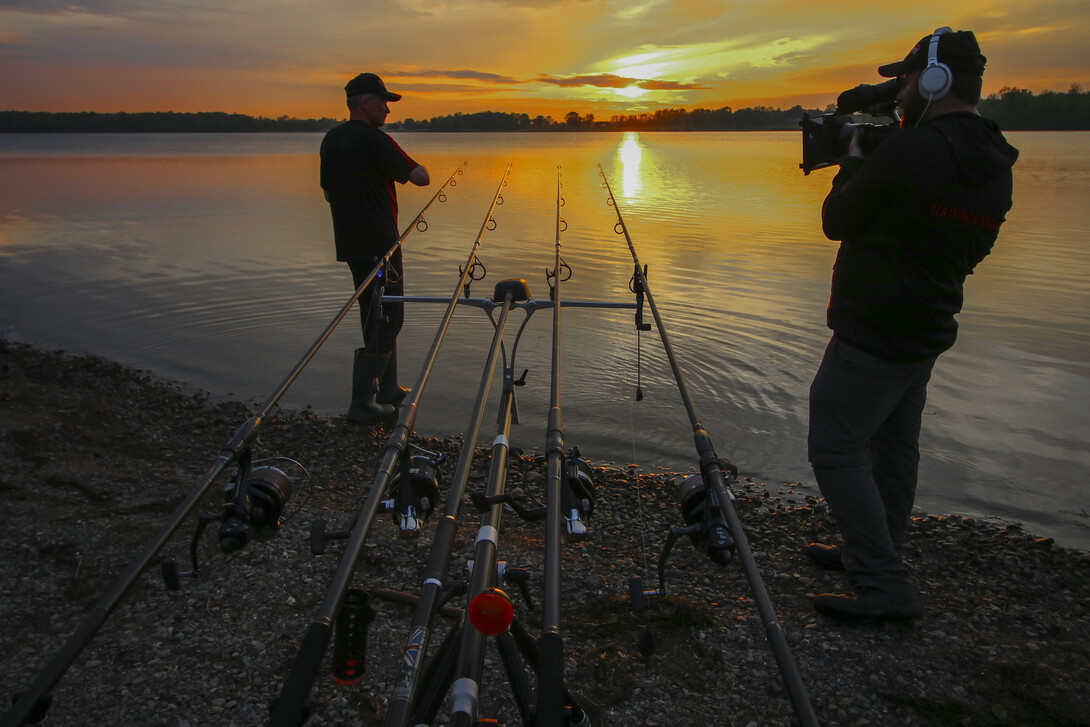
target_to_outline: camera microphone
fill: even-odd
[[[850,113],[867,111],[876,106],[884,104],[890,104],[895,100],[898,89],[898,79],[891,79],[878,85],[862,84],[852,89],[842,92],[837,99],[837,113]]]

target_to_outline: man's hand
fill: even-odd
[[[862,129],[856,128],[849,143],[848,150],[848,155],[861,158],[865,158],[865,155],[862,149],[861,142]]]

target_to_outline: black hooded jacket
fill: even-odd
[[[893,361],[918,361],[937,356],[955,343],[957,332],[955,316],[962,308],[964,279],[990,251],[1012,202],[1012,169],[1019,152],[1008,143],[995,123],[972,113],[955,113],[936,117],[917,127],[902,129],[882,142],[868,159],[845,158],[822,208],[823,230],[829,239],[842,241],[835,261],[827,323],[838,337],[878,357]]]

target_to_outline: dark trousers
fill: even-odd
[[[387,353],[394,350],[397,338],[404,321],[404,303],[391,303],[381,304],[379,298],[381,294],[400,296],[404,294],[403,264],[400,246],[393,254],[385,268],[382,282],[378,277],[368,285],[358,299],[364,348],[368,353]],[[352,274],[355,290],[361,286],[376,264],[377,258],[369,262],[347,262]]]
[[[831,509],[844,541],[842,556],[849,579],[855,588],[872,587],[895,592],[912,588],[900,555],[916,492],[919,457],[919,436],[927,386],[936,359],[907,363],[884,361],[832,336],[810,390],[808,455],[821,491]]]

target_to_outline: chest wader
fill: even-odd
[[[352,423],[370,423],[393,415],[396,410],[392,405],[379,403],[376,399],[379,389],[379,382],[383,379],[390,357],[390,353],[372,353],[361,347],[354,350],[352,399],[345,418]]]
[[[389,267],[361,298],[360,308],[364,347],[356,349],[354,353],[352,399],[345,418],[351,423],[370,423],[396,414],[395,405],[401,402],[410,390],[398,385],[396,338],[403,324],[403,303],[381,304],[381,297],[387,288],[394,295],[403,295],[403,285],[400,255],[396,255]],[[363,283],[364,266],[348,263],[357,287]]]
[[[379,384],[376,396],[376,402],[381,405],[396,405],[402,402],[411,389],[399,386],[398,379],[397,347],[395,339],[393,347],[389,352],[384,372],[378,379]]]

